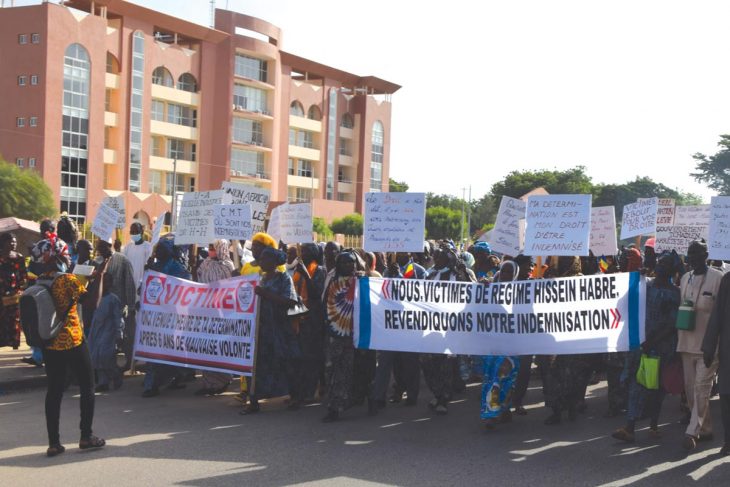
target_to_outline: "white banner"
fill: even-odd
[[[362,349],[473,355],[509,355],[601,353],[634,350],[644,341],[645,301],[645,279],[636,272],[569,278],[523,281],[489,284],[378,278],[360,278],[356,286],[354,344]]]
[[[137,325],[134,350],[134,357],[145,361],[251,376],[253,370],[255,354],[256,320],[257,302],[254,291],[259,279],[258,274],[237,277],[208,284],[201,284],[147,270],[143,278],[144,285],[141,294],[140,310],[137,314]]]
[[[307,243],[313,243],[312,222],[312,207],[310,203],[305,203],[291,204],[287,202],[276,207],[272,210],[267,231],[277,242],[281,241],[286,244]]]
[[[230,203],[235,204],[247,204],[251,205],[251,213],[252,233],[265,232],[264,227],[270,199],[270,190],[240,183],[224,181],[221,187],[232,196]]]
[[[157,219],[154,226],[152,236],[151,243],[153,246],[156,245],[159,240],[164,223],[166,212],[163,212]]]
[[[378,193],[366,193],[364,199],[364,221],[363,226],[364,250],[374,252],[423,252],[425,236],[425,225],[426,195],[422,193]]]
[[[230,204],[231,196],[223,190],[214,190],[202,192],[188,192],[184,194],[180,203],[177,225],[175,229],[175,245],[197,244],[206,246],[215,240],[213,211],[215,205]]]
[[[709,239],[708,243],[709,259],[718,260],[730,260],[730,196],[716,196],[711,198],[711,212],[709,226]]]
[[[658,200],[655,196],[654,198],[644,198],[640,199],[635,203],[624,206],[623,211],[621,233],[621,240],[642,235],[646,235],[655,234],[657,223],[657,210]]]
[[[125,228],[126,224],[126,215],[124,198],[121,196],[114,197],[108,196],[103,199],[101,203],[118,212],[119,216],[116,224],[116,228]]]
[[[591,205],[592,195],[572,194],[570,195],[537,195],[528,197],[526,212],[525,247],[524,254],[532,256],[544,256],[548,255],[567,256],[587,256],[589,252]]]
[[[591,209],[591,222],[590,249],[596,257],[618,254],[616,230],[615,211],[614,206],[607,206],[603,207],[595,207]]]
[[[253,235],[252,229],[251,206],[248,204],[233,204],[229,205],[214,205],[214,234],[215,238],[221,238],[229,240],[250,240]]]
[[[692,226],[709,225],[710,219],[711,205],[695,205],[693,206],[677,206],[675,209],[675,216],[674,225],[687,225]]]
[[[119,220],[119,213],[108,206],[102,203],[98,209],[91,228],[91,232],[102,240],[109,241],[112,237],[115,229]]]
[[[524,244],[524,224],[526,207],[526,203],[522,200],[506,196],[502,196],[499,209],[494,226],[486,240],[490,245],[492,251],[512,256],[516,256],[523,252]]]
[[[705,225],[696,225],[692,226],[686,225],[673,225],[675,226],[657,227],[655,243],[655,251],[658,253],[675,250],[679,255],[686,255],[690,243],[703,238],[707,240],[709,233],[709,228]]]

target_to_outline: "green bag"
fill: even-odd
[[[649,390],[657,390],[659,386],[660,357],[653,357],[642,353],[639,368],[636,375],[637,382]]]
[[[675,327],[680,330],[691,331],[695,329],[695,317],[696,313],[694,307],[694,303],[690,300],[684,300],[678,309],[677,318],[675,323]]]

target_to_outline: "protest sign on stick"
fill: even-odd
[[[463,355],[538,355],[601,353],[636,350],[644,340],[646,281],[638,272],[544,280],[514,281],[486,285],[479,283],[380,278],[360,278],[357,285],[355,304],[354,342],[358,348],[423,353],[439,353]]]
[[[653,234],[656,232],[657,220],[657,212],[658,198],[650,198],[640,199],[635,203],[624,206],[623,211],[621,233],[620,239],[624,239],[645,235]]]
[[[206,284],[197,283],[155,272],[149,271],[144,275],[135,339],[134,356],[145,361],[250,376],[254,367],[257,303],[254,290],[259,278],[258,274],[233,278]]]
[[[91,228],[91,233],[92,233],[102,240],[107,241],[111,241],[114,231],[119,220],[119,213],[113,209],[102,203],[98,209]]]
[[[708,237],[708,226],[704,225],[673,225],[667,226],[657,227],[655,243],[655,249],[656,253],[675,250],[679,255],[686,255],[689,244],[693,241]]]
[[[601,256],[616,255],[617,251],[617,238],[616,233],[615,210],[614,206],[606,206],[604,207],[595,207],[591,209],[591,224],[590,249],[595,256]]]
[[[526,210],[525,247],[524,254],[534,256],[544,256],[548,255],[563,256],[586,256],[589,252],[589,243],[591,227],[591,195],[535,195],[528,198]]]
[[[250,240],[253,234],[252,231],[251,208],[250,204],[233,204],[229,205],[214,205],[214,235],[216,239],[221,238],[229,240]]]
[[[366,193],[364,200],[364,222],[363,226],[364,250],[372,252],[423,252],[423,243],[425,239],[425,221],[426,195],[422,193],[377,193]]]
[[[286,244],[309,243],[313,243],[312,224],[312,207],[311,203],[286,203],[277,207],[278,211],[278,222],[277,227],[278,235],[278,239]]]
[[[177,245],[196,244],[207,245],[215,240],[213,215],[215,205],[226,204],[230,202],[231,196],[223,190],[214,190],[202,192],[191,192],[185,193],[180,203],[177,225],[175,229],[175,241]]]
[[[677,206],[675,209],[675,216],[674,225],[703,226],[709,226],[710,220],[711,205],[691,205],[689,206]]]
[[[520,222],[524,224],[526,204],[524,201],[506,196],[502,196],[494,228],[488,234],[485,238],[493,251],[507,255],[516,256],[522,252],[524,245],[524,226],[521,227]]]
[[[152,236],[151,243],[153,246],[156,245],[159,240],[164,223],[167,212],[163,212],[162,214],[158,216],[154,226]]]
[[[709,234],[708,250],[709,252],[709,259],[718,260],[730,260],[730,196],[716,196],[711,198],[710,211]]]
[[[126,224],[126,215],[124,198],[121,196],[111,197],[113,196],[108,196],[103,199],[101,203],[118,212],[119,216],[115,227],[119,229],[125,228]]]
[[[657,227],[670,226],[674,225],[675,205],[675,200],[668,198],[657,198],[657,206],[656,223]]]
[[[252,233],[265,232],[264,227],[270,199],[270,191],[267,189],[235,182],[225,181],[222,184],[222,188],[231,195],[231,204],[249,204],[251,207],[251,221]]]

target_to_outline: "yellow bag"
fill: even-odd
[[[637,384],[638,383],[650,390],[658,390],[659,386],[659,377],[660,357],[653,357],[642,353],[639,368],[636,375]]]

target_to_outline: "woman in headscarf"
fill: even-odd
[[[64,324],[57,336],[44,347],[44,358],[47,377],[47,391],[45,403],[46,420],[49,441],[48,456],[55,456],[66,451],[60,442],[59,426],[61,402],[65,385],[67,371],[72,370],[80,386],[81,434],[79,449],[101,448],[106,442],[92,434],[92,426],[94,411],[94,377],[88,345],[85,339],[77,307],[78,300],[85,292],[84,287],[74,275],[65,273],[70,263],[66,244],[56,237],[39,241],[32,250],[34,270],[40,279],[52,280],[51,292],[57,316],[64,320]]]
[[[680,302],[680,289],[671,283],[674,265],[674,256],[666,254],[659,259],[654,268],[655,274],[654,279],[649,279],[646,286],[646,339],[639,349],[627,353],[626,368],[626,375],[628,383],[628,399],[627,422],[625,426],[613,432],[611,437],[628,442],[633,442],[635,438],[634,433],[636,421],[644,417],[649,417],[650,421],[649,435],[655,438],[659,438],[658,421],[665,393],[661,386],[655,390],[649,390],[635,380],[643,352],[644,353],[660,357],[660,364],[670,363],[675,353],[677,344],[677,332],[675,326],[677,313]]]
[[[0,347],[11,347],[16,350],[20,344],[20,328],[19,299],[27,282],[27,271],[24,257],[16,251],[17,247],[17,240],[15,234],[7,232],[0,236]]]
[[[288,393],[291,397],[291,401],[300,401],[301,395],[298,389],[300,384],[293,378],[301,355],[292,324],[286,311],[297,303],[297,298],[291,278],[285,271],[281,271],[277,268],[286,262],[286,254],[278,249],[265,247],[257,259],[263,273],[259,284],[254,290],[259,299],[259,323],[254,382],[253,392],[249,394],[249,403],[240,414],[256,413],[260,410],[259,399],[284,396]]]
[[[512,417],[510,410],[513,388],[520,366],[520,358],[516,356],[501,356],[487,356],[483,357],[484,369],[484,376],[482,388],[481,407],[481,417],[485,422],[486,428],[493,429],[498,422],[504,423],[511,421]],[[498,276],[498,282],[510,282],[516,280],[519,272],[518,266],[514,261],[506,260],[501,264]]]
[[[358,274],[358,258],[354,251],[346,250],[337,255],[335,262],[334,274],[325,292],[326,320],[328,337],[327,346],[327,413],[323,419],[324,423],[336,421],[344,410],[351,405],[352,399],[354,360],[354,347],[352,338],[354,314],[354,298]]]
[[[303,403],[314,401],[315,392],[324,368],[324,309],[321,297],[323,292],[326,273],[322,261],[322,252],[319,246],[313,243],[304,243],[300,247],[301,257],[297,261],[293,276],[295,291],[308,310],[307,314],[303,317],[294,319],[294,326],[302,356],[298,376],[295,380],[300,384],[301,398],[292,398],[289,409],[297,409]]]
[[[209,245],[207,256],[200,265],[197,272],[198,282],[206,284],[230,278],[234,269],[234,263],[230,258],[229,249],[229,242],[225,239],[220,239]],[[231,381],[231,374],[204,370],[202,374],[203,387],[194,393],[197,395],[212,395],[221,394],[226,391]]]

